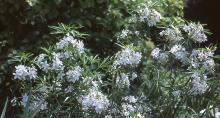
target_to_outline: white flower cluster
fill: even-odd
[[[136,110],[135,106],[132,105],[127,103],[123,103],[122,106],[122,110],[121,115],[126,117],[126,118],[133,115],[135,112],[135,108]]]
[[[116,86],[118,86],[120,88],[129,88],[130,86],[130,81],[133,81],[136,77],[137,79],[137,74],[133,72],[130,76],[130,78],[128,74],[122,73],[116,77]]]
[[[130,103],[136,103],[137,101],[137,99],[133,96],[127,96],[123,98],[123,100],[128,101]]]
[[[48,103],[46,101],[38,99],[38,100],[31,101],[33,102],[30,104],[30,109],[34,110],[38,109],[43,110],[47,109]]]
[[[192,85],[191,92],[194,94],[201,94],[205,93],[208,88],[207,79],[206,75],[201,74],[197,72],[193,73],[191,77],[192,77]]]
[[[64,48],[69,46],[70,43],[74,40],[75,40],[71,35],[67,34],[67,35],[62,38],[64,39],[61,39],[57,44],[56,42],[57,49],[64,49]]]
[[[176,90],[172,92],[171,92],[173,96],[178,97],[181,95],[181,91],[180,90]]]
[[[178,45],[174,45],[170,50],[171,53],[175,55],[175,58],[179,60],[184,63],[187,63],[188,61],[188,57],[187,52],[185,48],[185,47],[182,46],[182,45],[176,44]]]
[[[49,70],[53,70],[59,73],[59,78],[62,78],[66,75],[63,72],[65,67],[63,61],[67,59],[69,59],[73,57],[72,52],[71,52],[67,50],[63,50],[71,44],[72,46],[76,48],[79,53],[83,53],[84,51],[84,45],[82,41],[79,41],[75,39],[69,34],[66,35],[66,36],[57,43],[56,42],[57,49],[58,49],[62,50],[58,52],[53,52],[52,55],[52,63],[48,63],[47,59],[46,58],[46,54],[40,54],[37,59],[36,62],[40,68],[41,69],[45,72],[47,73]],[[71,74],[70,70],[68,73],[68,77],[70,77],[70,72]]]
[[[66,88],[65,88],[64,92],[65,90],[65,93],[69,93],[73,92],[74,88],[72,85],[70,85]]]
[[[121,75],[116,77],[116,85],[120,88],[128,88],[130,86],[130,82],[129,77],[127,74],[123,73],[121,73]]]
[[[130,96],[126,96],[122,98],[123,102],[121,105],[122,109],[120,112],[121,115],[127,118],[133,118],[135,116],[138,118],[143,118],[147,117],[145,113],[147,109],[148,112],[149,110],[149,108],[146,109],[142,106],[145,106],[142,104],[144,104],[142,100],[139,100],[134,96],[128,95]],[[147,99],[143,96],[139,96],[140,98],[145,99]],[[138,104],[137,100],[138,101],[140,102]]]
[[[173,29],[169,28],[161,32],[160,31],[160,35],[165,37],[168,40],[175,43],[171,48],[169,52],[174,55],[176,59],[180,60],[183,64],[186,64],[190,66],[189,69],[194,68],[194,69],[203,67],[204,68],[210,72],[213,72],[215,64],[213,58],[213,51],[209,49],[205,50],[199,50],[194,49],[191,53],[187,52],[185,48],[181,45],[175,42],[181,41],[180,40],[184,39],[179,28],[177,28],[173,26],[172,28]],[[185,25],[183,28],[184,31],[188,33],[189,37],[191,37],[193,41],[194,40],[201,43],[207,40],[206,36],[204,33],[202,25],[193,23],[188,24],[190,25]],[[163,53],[159,48],[155,48],[151,53],[151,55],[153,58],[163,62],[168,60],[169,55],[168,55],[167,51],[163,51]]]
[[[83,53],[84,51],[84,43],[83,42],[78,40],[77,42],[75,39],[75,42],[73,44],[77,49],[79,53]]]
[[[215,112],[215,118],[220,118],[220,112]]]
[[[64,65],[61,59],[60,60],[60,56],[55,54],[54,52],[52,61],[52,65],[51,69],[56,71],[59,72],[63,70],[64,69]]]
[[[113,65],[114,67],[122,65],[131,65],[133,66],[138,65],[141,60],[142,56],[141,53],[137,52],[136,52],[133,50],[129,48],[125,48],[125,49],[121,51],[116,54],[116,59],[113,63]]]
[[[123,38],[122,39],[126,37],[127,37],[130,32],[129,30],[125,29],[123,29],[120,34],[119,37],[119,38]]]
[[[130,79],[132,80],[132,81],[138,77],[138,75],[134,72],[133,72]]]
[[[100,114],[107,109],[110,103],[109,102],[108,98],[98,90],[96,90],[98,89],[94,87],[90,89],[88,95],[83,96],[82,99],[82,105],[84,110],[88,110],[90,108],[94,108],[96,112],[96,113]]]
[[[29,67],[22,65],[17,65],[19,66],[15,66],[15,73],[13,73],[14,77],[14,79],[24,80],[25,79],[29,79],[30,80],[38,78],[37,77],[37,69],[33,67]]]
[[[131,34],[135,34],[136,36],[140,35],[140,31],[131,31],[127,29],[123,29],[118,36],[118,38],[122,38],[122,39],[127,37],[127,36]]]
[[[143,22],[147,21],[149,27],[155,26],[157,22],[159,22],[160,21],[162,17],[161,17],[160,13],[153,9],[151,9],[146,6],[143,7],[145,8],[141,8],[138,12],[140,16],[140,21]]]
[[[39,98],[33,101],[28,100],[31,98],[28,96],[27,96],[26,92],[22,97],[21,105],[23,105],[23,107],[27,107],[27,104],[29,101],[29,106],[28,107],[30,110],[34,110],[38,109],[43,110],[47,109],[47,104],[49,103],[45,102],[47,101],[41,100]]]
[[[156,48],[152,50],[151,55],[153,58],[157,59],[159,57],[160,53],[160,49],[158,48]]]
[[[162,51],[158,48],[156,48],[152,50],[151,55],[153,58],[158,60],[162,62],[167,62],[169,58],[169,57],[168,53],[164,52],[160,52]]]
[[[139,18],[131,16],[131,17],[128,18],[127,21],[129,24],[136,23],[139,19]]]
[[[81,41],[74,39],[73,36],[69,35],[71,34],[66,34],[68,35],[64,36],[63,40],[62,38],[57,44],[56,42],[57,48],[58,49],[63,49],[67,47],[71,44],[72,44],[72,46],[76,48],[79,53],[83,53],[84,51],[84,43]]]
[[[207,41],[207,37],[204,32],[203,27],[201,24],[190,23],[189,25],[184,25],[183,30],[188,33],[188,34],[190,37],[191,38],[195,41],[201,43]]]
[[[27,96],[26,92],[22,97],[21,106],[22,104],[25,108],[26,107],[29,97],[30,96]]]
[[[48,72],[48,71],[50,68],[50,66],[47,61],[45,57],[47,56],[44,54],[40,54],[38,57],[36,62],[40,68],[41,69],[46,72]]]
[[[64,52],[52,53],[53,56],[58,58],[62,60],[68,59],[72,56],[71,53],[72,52],[66,51]]]
[[[180,28],[174,27],[170,28],[167,28],[167,29],[160,32],[159,34],[165,38],[167,40],[173,42],[177,42],[183,39],[184,39],[180,30],[178,29]]]
[[[209,49],[205,50],[196,50],[194,49],[191,54],[190,59],[191,67],[196,69],[197,68],[201,67],[205,68],[208,72],[213,72],[214,70],[215,62],[214,64],[213,55],[214,55],[213,51]]]
[[[82,68],[78,66],[76,67],[72,70],[67,71],[66,73],[67,81],[74,83],[78,80],[79,80],[79,78],[81,75]]]
[[[64,66],[62,60],[69,59],[71,57],[71,53],[67,51],[65,52],[52,53],[53,57],[52,60],[52,64],[50,65],[47,60],[46,57],[46,55],[44,54],[40,54],[37,59],[36,62],[40,68],[41,69],[47,73],[49,70],[53,70],[58,71],[58,72],[63,70],[64,68]]]

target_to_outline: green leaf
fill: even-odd
[[[8,102],[8,98],[7,98],[5,103],[4,108],[1,114],[1,118],[5,118],[5,115],[7,107]]]
[[[220,60],[220,55],[215,55],[214,58]]]

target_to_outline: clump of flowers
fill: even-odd
[[[121,75],[116,77],[116,85],[120,88],[128,88],[130,86],[130,82],[129,77],[127,74],[123,73]]]
[[[48,103],[46,101],[39,98],[34,99],[36,100],[31,101],[30,99],[31,99],[27,94],[26,92],[22,97],[21,105],[24,105],[22,106],[27,107],[31,110],[37,110],[38,109],[43,110],[47,109],[47,105]]]
[[[138,65],[141,60],[142,55],[141,54],[140,52],[136,52],[133,50],[129,48],[126,48],[121,51],[117,53],[115,61],[113,62],[113,66],[116,67],[116,66],[129,65],[133,66]]]
[[[118,38],[122,38],[122,39],[128,36],[130,32],[131,33],[132,32],[126,29],[123,29],[118,37]]]
[[[108,107],[110,103],[107,97],[99,91],[98,91],[96,87],[94,87],[90,89],[88,95],[86,95],[82,97],[82,105],[84,110],[88,110],[90,108],[94,108],[96,112],[96,113],[100,114],[106,110],[107,110]]]
[[[143,22],[147,22],[149,27],[155,26],[156,24],[156,23],[160,21],[162,17],[161,17],[160,13],[153,9],[151,9],[146,6],[142,7],[144,8],[140,8],[140,10],[138,12],[140,16],[140,21]]]
[[[136,109],[133,105],[129,104],[125,104],[127,103],[123,104],[122,105],[122,114],[121,112],[122,116],[126,117],[130,117],[131,116],[135,113],[135,109]]]
[[[137,116],[135,117],[140,118],[149,117],[146,114],[147,111],[144,107],[143,109],[144,104],[140,102],[143,102],[134,96],[129,95],[131,96],[126,96],[122,98],[123,102],[121,105],[121,107],[120,114],[125,117],[132,117]]]
[[[183,29],[187,34],[188,32],[189,37],[191,38],[196,42],[202,43],[203,42],[207,41],[207,37],[204,32],[203,26],[201,24],[191,23],[187,24],[189,25],[185,25],[184,24]]]
[[[137,101],[137,99],[133,96],[127,96],[123,98],[123,100],[128,101],[130,103],[136,103]]]
[[[15,73],[13,73],[14,77],[14,79],[24,80],[28,79],[26,80],[33,80],[37,78],[37,72],[36,68],[32,67],[28,67],[24,65],[17,65],[19,66],[15,66]]]
[[[164,37],[165,37],[165,39],[171,42],[177,42],[183,40],[183,37],[180,30],[178,29],[180,28],[174,27],[170,28],[167,28],[167,29],[160,32],[159,34]]]
[[[39,65],[40,69],[41,69],[46,72],[48,72],[49,68],[50,70],[50,65],[49,65],[47,60],[46,59],[46,54],[40,54],[37,59],[36,63]]]
[[[188,55],[186,54],[188,54],[185,48],[186,47],[184,47],[181,45],[177,45],[179,44],[175,45],[170,49],[170,52],[176,56],[174,57],[184,63],[187,63],[188,61]]]
[[[169,56],[167,52],[163,52],[158,48],[156,48],[152,50],[151,55],[153,58],[159,60],[161,62],[167,62],[169,58]]]
[[[200,75],[200,73],[196,72],[194,73],[193,73],[191,77],[192,77],[192,85],[191,92],[194,94],[201,94],[205,93],[208,88],[209,87],[207,83],[207,79],[206,75]]]
[[[78,78],[82,75],[81,74],[82,69],[78,66],[76,67],[72,70],[68,70],[66,73],[67,79],[67,81],[74,83],[78,80],[80,79]]]
[[[51,69],[56,71],[59,72],[63,70],[64,68],[63,62],[59,59],[61,58],[56,55],[54,55],[52,61],[52,65]]]
[[[84,46],[83,42],[80,41],[73,38],[74,37],[69,34],[68,34],[55,45],[57,45],[57,49],[63,49],[69,46],[70,45],[74,47],[76,47],[76,49],[77,49],[79,53],[83,53],[84,51]]]
[[[209,72],[213,72],[214,70],[215,62],[214,64],[213,56],[214,52],[213,54],[213,50],[209,49],[202,49],[204,50],[199,49],[197,50],[193,50],[190,56],[191,69],[192,68],[199,68],[203,67],[205,69]]]

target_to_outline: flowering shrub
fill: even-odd
[[[61,33],[62,37],[57,43],[47,48],[42,48],[43,52],[34,58],[24,59],[19,59],[20,63],[15,66],[12,79],[16,84],[18,90],[22,95],[16,96],[10,102],[13,106],[21,108],[22,113],[21,116],[26,117],[98,117],[109,118],[113,117],[138,118],[144,118],[159,117],[163,118],[174,117],[219,117],[218,107],[219,91],[218,79],[215,75],[215,64],[213,59],[215,47],[210,46],[206,48],[199,47],[201,43],[206,41],[207,38],[202,25],[198,23],[187,23],[175,25],[164,25],[164,18],[150,2],[145,4],[136,4],[136,9],[129,12],[129,16],[124,19],[125,22],[122,30],[115,34],[115,40],[114,45],[120,50],[113,51],[114,54],[103,57],[93,54],[89,48],[84,44],[86,37],[82,34],[72,29]],[[68,29],[62,25],[59,29]],[[156,46],[152,43],[155,42]]]

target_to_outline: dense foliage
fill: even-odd
[[[24,1],[4,0],[0,4],[4,8],[1,12],[2,16],[0,20],[3,28],[1,34],[2,54],[1,75],[3,79],[1,80],[2,88],[0,92],[4,93],[1,101],[2,105],[2,115],[6,114],[9,117],[83,117],[132,117],[136,118],[153,117],[169,118],[176,117],[220,117],[218,110],[219,92],[219,79],[216,73],[214,57],[215,46],[210,46],[205,48],[200,45],[208,40],[202,24],[184,21],[182,14],[183,1],[169,0],[73,0],[28,0]]]

